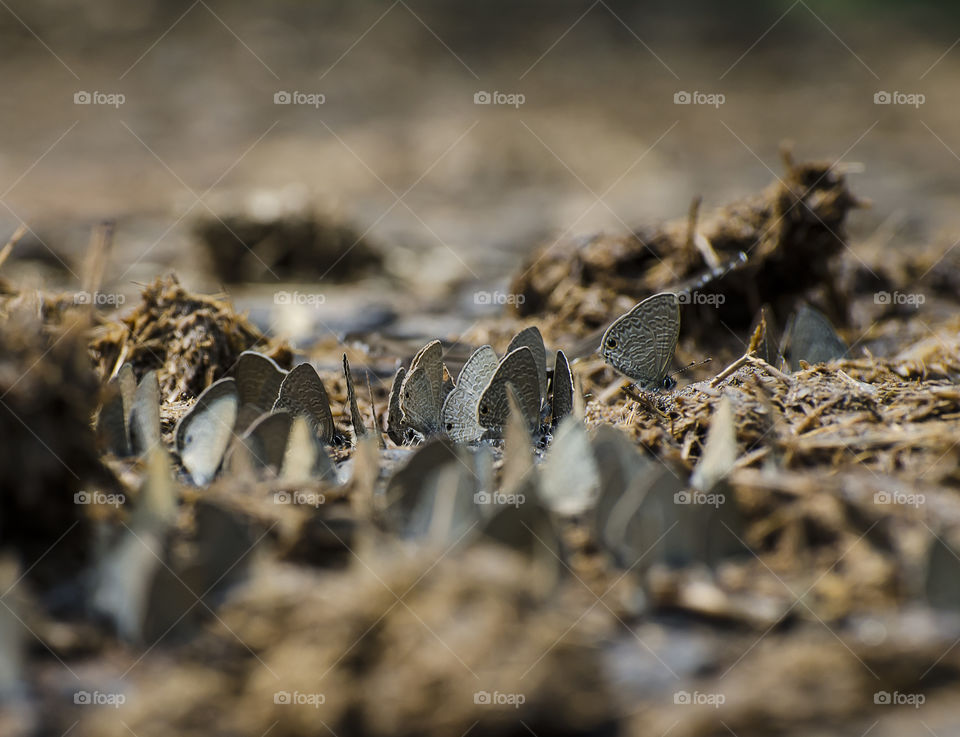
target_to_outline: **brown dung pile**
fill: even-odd
[[[213,296],[191,294],[182,287],[176,277],[171,275],[143,288],[143,302],[120,321],[106,323],[91,344],[91,351],[102,376],[110,376],[125,362],[131,363],[138,378],[152,369],[157,369],[161,393],[169,401],[197,396],[212,382],[224,376],[232,368],[241,351],[257,347],[283,365],[289,365],[290,351],[283,343],[271,343],[245,317],[238,315],[226,300]]]

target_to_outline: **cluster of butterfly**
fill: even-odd
[[[314,461],[306,466],[314,478],[334,475],[334,467],[323,447],[338,441],[328,393],[314,367],[304,362],[287,372],[263,354],[248,350],[241,354],[230,376],[211,383],[179,421],[174,432],[175,446],[183,467],[195,485],[208,485],[224,463],[233,470],[271,468],[282,477],[289,475],[291,464],[303,468],[302,453],[291,459],[290,446],[302,451],[308,440],[315,446],[307,451]],[[502,362],[488,345],[477,349],[466,363],[455,384],[447,377],[438,340],[429,344],[416,355],[409,370],[399,369],[389,401],[387,432],[398,445],[443,432],[460,443],[497,436],[508,414],[508,392],[516,392],[531,430],[538,427],[549,413],[555,425],[573,410],[573,377],[563,353],[558,352],[553,375],[552,402],[546,403],[547,386],[546,353],[540,331],[533,326],[515,336]],[[110,383],[114,391],[101,410],[97,428],[105,448],[118,457],[141,455],[160,442],[159,390],[156,371],[149,371],[137,385],[132,367],[125,363]],[[347,356],[342,357],[352,426],[356,437],[363,437],[369,432],[360,415]]]
[[[725,481],[736,460],[737,450],[732,405],[724,398],[713,417],[702,457],[690,478],[639,452],[635,444],[615,428],[604,425],[591,432],[572,415],[561,422],[541,463],[536,463],[525,418],[514,398],[505,434],[499,486],[494,484],[494,453],[488,445],[468,446],[438,436],[422,444],[390,480],[378,499],[381,524],[399,537],[446,547],[489,538],[517,550],[536,563],[538,584],[551,585],[562,574],[565,551],[561,533],[563,520],[584,519],[592,525],[595,539],[616,565],[642,573],[657,562],[673,566],[701,563],[710,566],[747,551],[743,544],[743,519]]]
[[[401,367],[394,378],[388,405],[387,433],[398,446],[416,436],[425,437],[444,433],[456,442],[468,443],[499,436],[508,416],[508,386],[516,394],[524,419],[531,430],[538,428],[549,418],[555,427],[573,408],[574,386],[568,362],[562,351],[557,351],[550,390],[551,401],[547,403],[548,383],[545,346],[538,327],[527,327],[512,339],[502,360],[488,344],[478,348],[465,363],[455,383],[451,381],[442,360],[442,349],[439,341],[430,342],[416,354],[408,371]]]
[[[218,380],[208,387],[179,421],[174,432],[176,449],[183,467],[193,482],[201,486],[210,483],[224,462],[234,471],[241,472],[250,469],[271,468],[283,478],[322,478],[335,476],[335,468],[323,445],[335,442],[335,426],[328,395],[316,370],[306,362],[287,372],[270,358],[254,351],[245,351],[240,355],[231,376]],[[105,448],[119,457],[143,454],[160,441],[159,392],[156,371],[149,371],[137,385],[131,365],[125,363],[110,383],[117,389],[102,406],[97,428]],[[364,428],[358,412],[349,365],[344,356],[344,366],[354,428]]]
[[[270,358],[251,350],[241,354],[231,376],[210,384],[179,422],[175,432],[176,449],[191,481],[202,486],[212,481],[224,460],[238,470],[269,467],[280,474],[297,472],[322,477],[336,473],[324,447],[338,439],[328,396],[317,371],[307,362],[285,372]],[[460,444],[502,437],[513,395],[528,429],[536,432],[548,422],[555,429],[572,411],[576,392],[570,367],[563,351],[557,351],[552,374],[548,379],[545,347],[539,328],[531,326],[514,336],[501,359],[488,344],[474,351],[453,383],[444,365],[440,341],[428,343],[414,356],[408,371],[401,367],[394,377],[387,409],[386,433],[398,445],[443,434]],[[599,351],[605,362],[635,382],[641,390],[671,389],[676,382],[668,372],[676,348],[680,326],[679,296],[671,291],[650,296],[613,322],[602,335]],[[137,385],[132,368],[126,363],[111,382],[117,391],[102,407],[98,427],[106,448],[118,456],[140,455],[160,441],[159,390],[156,373],[149,371]],[[804,305],[793,319],[785,337],[793,364],[800,358],[813,363],[845,355],[846,346],[822,314]],[[344,354],[343,365],[352,427],[357,438],[368,434],[357,405],[350,365]],[[779,364],[785,346],[774,348],[770,325],[765,317],[765,348],[760,351],[769,362]],[[384,441],[374,412],[373,427],[381,448]]]
[[[469,443],[500,436],[508,416],[508,392],[514,392],[524,419],[531,430],[539,428],[549,419],[554,429],[572,410],[575,393],[574,384],[568,361],[563,351],[557,351],[549,391],[545,346],[539,329],[533,325],[515,335],[500,360],[490,346],[481,346],[467,360],[455,383],[450,380],[442,361],[442,349],[439,341],[430,342],[416,354],[408,370],[399,369],[393,381],[388,408],[387,433],[400,446],[416,436],[424,438],[444,433],[455,442]],[[644,390],[672,387],[675,383],[668,371],[676,347],[680,324],[679,301],[676,294],[664,292],[650,297],[611,324],[601,338],[600,353],[608,364],[636,382]]]

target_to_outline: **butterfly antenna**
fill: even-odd
[[[711,362],[713,358],[709,357],[705,359],[698,362],[692,362],[681,368],[671,373],[670,376],[675,376],[685,372],[692,368],[697,368]]]

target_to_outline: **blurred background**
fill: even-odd
[[[105,219],[116,221],[115,244],[105,279],[111,290],[129,294],[161,272],[175,269],[189,289],[226,288],[266,326],[278,283],[304,283],[327,294],[323,323],[345,331],[359,311],[371,316],[449,304],[450,296],[501,283],[538,244],[683,216],[695,195],[711,207],[760,189],[782,172],[779,145],[792,140],[797,159],[820,158],[864,165],[851,187],[875,206],[853,216],[854,243],[879,231],[904,247],[923,241],[950,247],[960,224],[954,203],[960,163],[956,84],[960,67],[960,7],[944,2],[786,0],[770,2],[568,0],[540,3],[398,0],[394,2],[177,2],[104,0],[88,4],[9,0],[0,7],[0,117],[0,224],[7,235],[26,223],[12,274],[80,290],[78,273],[93,225]]]

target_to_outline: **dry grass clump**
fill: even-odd
[[[223,298],[190,293],[182,287],[176,277],[172,275],[158,280],[143,289],[142,303],[119,321],[107,323],[99,328],[89,347],[101,376],[110,376],[123,363],[130,361],[138,378],[151,369],[157,369],[162,397],[168,402],[197,396],[211,383],[227,374],[242,351],[253,348],[265,353],[283,365],[290,365],[291,351],[284,343],[271,343],[243,316],[236,313],[231,304]]]

